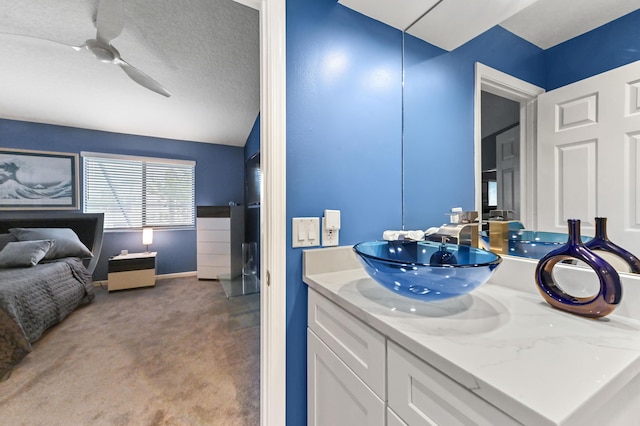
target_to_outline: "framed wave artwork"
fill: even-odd
[[[0,148],[0,210],[12,210],[79,209],[78,195],[79,191],[78,174],[78,154],[67,153],[10,149]]]

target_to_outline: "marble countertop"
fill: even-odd
[[[504,280],[504,275],[487,283],[468,295],[446,301],[426,303],[398,296],[375,282],[367,275],[350,247],[304,250],[304,282],[309,286],[410,351],[466,388],[525,424],[546,425],[585,425],[604,420],[608,424],[639,424],[640,410],[640,321],[634,317],[613,314],[598,320],[584,318],[553,309],[537,292],[523,291],[497,283]],[[520,282],[534,275],[517,275]],[[631,418],[638,423],[624,423]]]

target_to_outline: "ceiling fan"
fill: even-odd
[[[45,39],[40,39],[47,41],[52,42],[73,48],[76,51],[89,51],[100,61],[106,63],[110,63],[118,66],[134,81],[140,85],[154,92],[169,98],[172,94],[159,83],[143,72],[122,59],[119,52],[110,42],[120,35],[124,26],[124,0],[100,0],[98,6],[95,24],[97,31],[95,39],[86,40],[84,44],[80,46],[73,46],[57,41]],[[27,36],[34,38],[39,37]]]

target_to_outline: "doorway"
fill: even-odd
[[[520,103],[488,92],[481,91],[481,147],[482,209],[481,214],[483,222],[489,220],[491,210],[504,210],[512,212],[510,217],[517,220],[520,216],[520,123]]]
[[[501,200],[503,205],[511,205],[519,211],[519,219],[526,228],[535,229],[536,223],[535,203],[536,199],[534,172],[536,168],[536,159],[537,96],[543,93],[543,89],[480,63],[476,63],[475,76],[474,111],[474,150],[475,172],[475,201],[476,211],[484,213],[485,209],[491,210],[489,203],[489,184],[487,180],[487,190],[483,192],[483,167],[482,163],[483,115],[491,113],[490,109],[482,107],[482,97],[499,102],[512,102],[511,106],[517,109],[517,125],[502,130],[507,132],[500,138],[504,141],[502,148],[505,160],[509,158],[511,164],[503,165],[501,171],[503,182],[502,197],[512,197],[512,201]],[[496,189],[496,207],[499,203],[497,199],[500,189],[498,185],[498,164],[496,163],[495,174],[495,184],[490,185]],[[486,208],[483,202],[483,193],[487,194]],[[511,169],[519,166],[517,177]],[[513,160],[515,153],[517,149],[517,160]],[[492,132],[488,126],[486,132]],[[503,133],[496,129],[497,134]]]

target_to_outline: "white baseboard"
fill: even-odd
[[[173,273],[170,274],[156,275],[156,279],[160,279],[159,280],[163,279],[176,278],[194,276],[196,275],[196,271],[189,271],[185,272]]]
[[[196,271],[189,271],[185,272],[174,273],[168,274],[156,275],[156,280],[185,277],[194,276],[196,275]],[[102,287],[106,288],[108,285],[108,280],[100,280],[98,281],[93,281],[94,287]]]

